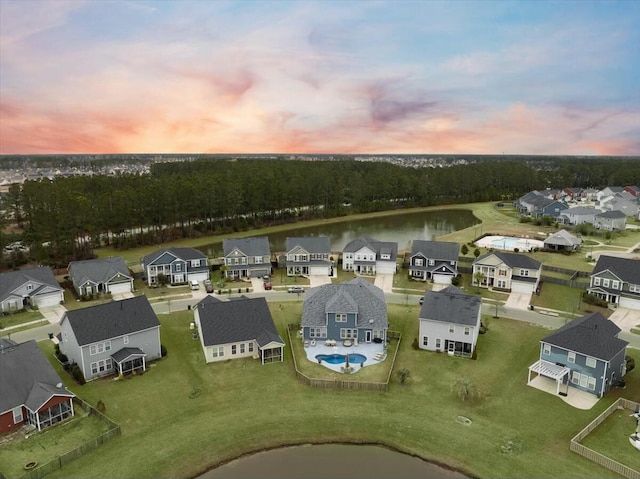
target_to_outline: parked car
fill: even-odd
[[[191,280],[190,282],[190,286],[191,290],[199,290],[199,285],[198,281],[194,280]]]
[[[267,290],[272,290],[272,284],[268,281],[264,281],[264,289]]]
[[[288,290],[289,293],[304,293],[305,289],[303,287],[299,286],[292,286],[294,287],[289,287]]]

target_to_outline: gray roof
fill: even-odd
[[[571,246],[575,245],[579,245],[583,242],[581,239],[573,235],[566,230],[562,229],[548,236],[544,241],[544,243]]]
[[[600,211],[595,208],[591,207],[585,207],[579,206],[577,207],[573,207],[562,211],[562,215],[597,215]]]
[[[427,258],[437,260],[458,261],[459,251],[459,244],[454,242],[427,241],[425,240],[412,240],[412,248],[411,255],[421,254]]]
[[[52,270],[48,267],[38,267],[8,272],[0,274],[0,301],[4,300],[15,290],[29,281],[32,281],[50,287],[61,292],[63,289],[54,277]],[[32,294],[37,293],[38,288],[30,293]]]
[[[594,275],[608,270],[623,281],[631,284],[640,285],[640,260],[631,259],[605,255],[600,255],[592,273]]]
[[[129,269],[124,261],[123,257],[110,257],[108,258],[96,259],[81,261],[77,261],[69,263],[68,270],[70,276],[76,285],[81,285],[87,282],[102,283],[107,283],[119,274],[131,280],[131,275]]]
[[[625,213],[619,210],[609,210],[604,212],[603,212],[596,215],[597,218],[610,218],[614,219],[619,218],[626,218],[627,216]]]
[[[543,338],[541,342],[546,343],[585,355],[607,361],[611,359],[627,347],[628,343],[616,337],[621,330],[611,321],[598,312],[594,312],[580,318],[575,319]]]
[[[286,238],[286,243],[285,247],[287,252],[289,252],[298,246],[309,253],[330,253],[331,249],[330,238],[327,236],[318,236],[316,237],[290,237]]]
[[[425,294],[423,303],[420,312],[420,319],[430,320],[473,326],[477,326],[479,319],[479,313],[481,306],[481,297],[469,295],[454,286],[449,286],[439,291],[429,291]]]
[[[68,320],[80,347],[81,346],[130,334],[160,326],[158,319],[145,295],[140,295],[132,298],[110,302],[76,310],[69,310],[64,315],[62,321]]]
[[[54,395],[74,396],[62,383],[61,379],[35,341],[31,340],[23,343],[14,345],[0,350],[0,398],[0,414],[19,406],[24,405],[34,412],[43,405]],[[61,387],[56,386],[61,383]]]
[[[376,252],[377,260],[380,254],[390,254],[390,260],[397,260],[398,242],[383,242],[367,237],[359,237],[350,242],[344,247],[343,252],[356,252],[366,246]]]
[[[473,264],[479,264],[483,263],[483,260],[493,255],[499,258],[503,263],[512,268],[536,269],[535,270],[540,269],[542,263],[524,254],[504,252],[502,251],[495,251],[484,254],[473,261]]]
[[[239,238],[229,238],[223,240],[223,247],[224,255],[226,256],[231,253],[234,249],[237,249],[247,256],[270,256],[270,246],[267,236],[263,237]]]
[[[174,247],[170,248],[162,248],[154,252],[147,255],[143,258],[143,263],[145,266],[150,264],[167,252],[170,253],[180,259],[187,261],[194,259],[207,259],[207,256],[199,250],[194,248],[182,247]]]
[[[356,279],[338,284],[327,284],[307,290],[303,304],[302,327],[315,326],[323,326],[327,324],[327,312],[358,313],[357,327],[375,329],[387,329],[388,325],[386,301],[382,290],[362,278]]]
[[[256,340],[260,348],[271,342],[285,344],[277,331],[265,298],[246,298],[233,301],[220,301],[210,297],[206,297],[196,305],[200,320],[201,332],[204,345],[209,346],[226,344],[238,342]]]
[[[133,356],[147,356],[141,349],[132,347],[124,347],[111,355],[112,359],[119,364]]]

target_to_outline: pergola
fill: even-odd
[[[557,385],[556,394],[560,394],[560,386],[563,382],[563,378],[570,373],[570,368],[556,364],[543,360],[539,360],[528,368],[528,383],[532,381],[531,373],[536,373],[539,375],[547,377],[555,380]]]

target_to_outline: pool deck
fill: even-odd
[[[376,353],[384,353],[384,344],[373,343],[361,343],[347,347],[343,346],[342,341],[338,341],[335,346],[325,346],[324,340],[316,341],[315,347],[310,345],[304,348],[307,355],[307,359],[313,362],[317,362],[315,356],[321,354],[340,354],[344,355],[349,354],[360,354],[366,356],[367,360],[364,363],[364,367],[380,363],[387,359],[387,357],[379,361],[373,358]],[[346,364],[331,364],[323,360],[321,365],[338,372],[342,372],[340,368]],[[360,363],[354,363],[350,362],[350,366],[354,368],[353,373],[357,372],[361,367]]]
[[[544,248],[544,242],[539,240],[525,237],[524,238],[507,236],[486,236],[475,242],[475,245],[481,247],[489,249],[495,249],[507,251],[513,251],[516,247],[521,251],[529,251],[534,248]],[[500,244],[501,240],[504,244]]]

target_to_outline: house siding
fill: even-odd
[[[569,351],[550,344],[550,353],[545,355],[545,344],[549,344],[542,342],[541,349],[540,359],[556,364],[560,364],[570,369],[569,377],[567,378],[569,385],[578,389],[600,396],[603,389],[603,384],[606,386],[605,393],[608,389],[610,382],[611,371],[607,369],[608,363],[600,359],[596,358],[596,366],[592,368],[586,365],[587,357],[580,353],[575,353],[575,362],[571,363],[568,359]],[[584,375],[588,377],[595,378],[595,385],[594,389],[589,389],[588,386],[582,386],[573,382],[574,372]]]
[[[257,343],[253,340],[247,340],[234,343],[230,343],[221,345],[209,346],[204,347],[205,355],[205,359],[207,363],[225,361],[230,359],[251,358],[259,354],[259,349]],[[223,356],[214,357],[213,354],[214,349],[216,349],[221,346],[223,347]],[[245,352],[241,354],[241,345],[244,344]],[[253,351],[249,351],[249,344],[253,344]],[[232,353],[234,344],[236,347],[236,354]]]
[[[2,434],[10,432],[23,424],[26,417],[26,409],[21,405],[22,410],[23,420],[18,423],[14,423],[13,410],[10,410],[0,416],[0,434]]]

